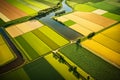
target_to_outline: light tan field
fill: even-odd
[[[109,62],[119,68],[120,68],[120,53],[118,53],[108,48],[93,40],[88,40],[84,41],[81,43],[83,47],[87,48],[88,49],[98,56]]]
[[[85,19],[79,17],[72,14],[68,14],[63,16],[63,17],[67,18],[77,23],[78,24],[79,24],[85,28],[94,32],[96,32],[101,30],[105,27],[103,27],[99,25],[89,21]]]
[[[84,19],[88,20],[92,22],[102,26],[105,27],[109,27],[111,25],[115,24],[117,21],[104,17],[97,14],[96,14],[89,12],[77,12],[79,11],[76,12],[70,13]]]
[[[9,4],[4,0],[0,0],[0,12],[10,19],[11,20],[12,20],[25,16],[27,16],[27,14],[15,7]]]
[[[78,24],[75,24],[69,27],[76,31],[84,35],[85,36],[90,35],[88,34],[92,33],[92,31],[88,29],[87,29],[82,26]]]
[[[0,17],[3,21],[7,22],[11,20],[5,16],[5,15],[0,12]]]
[[[99,15],[102,15],[108,12],[109,11],[101,10],[103,9],[98,9],[91,12],[97,14]]]
[[[43,24],[36,20],[33,20],[29,21],[22,23],[12,26],[11,26],[7,28],[6,27],[6,31],[13,37],[16,37],[25,33],[31,31],[40,27],[44,25]]]
[[[57,17],[57,20],[63,22],[68,21],[66,20],[70,20],[66,18],[61,16],[62,17]]]
[[[11,37],[16,37],[23,34],[22,30],[21,32],[15,25],[13,26],[9,26],[11,27],[6,28],[6,30],[9,34]]]

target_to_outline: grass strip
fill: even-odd
[[[54,41],[49,38],[39,30],[38,29],[31,31],[41,40],[49,46],[50,48],[55,49],[59,48],[59,44],[58,46]]]
[[[30,79],[26,73],[21,67],[20,69],[13,71],[10,72],[2,75],[1,77],[0,75],[0,80],[30,80]]]
[[[97,9],[93,7],[85,4],[77,4],[79,5],[75,5],[74,9],[78,11],[89,12],[96,10]]]
[[[26,72],[27,73],[31,80],[64,80],[62,76],[47,62],[44,58],[41,58],[33,62],[28,64],[23,67]]]
[[[25,39],[20,36],[19,36],[15,38],[21,46],[26,52],[25,54],[27,54],[31,59],[32,57],[32,61],[33,60],[39,57],[39,54],[26,42]]]
[[[102,15],[102,16],[113,19],[114,20],[120,21],[120,15],[115,14],[108,12]]]
[[[68,41],[54,31],[46,26],[42,27],[38,29],[43,33],[49,38],[54,41],[57,45],[62,46],[68,43]]]
[[[22,36],[33,49],[40,55],[42,55],[52,50],[42,41],[35,35],[31,32],[29,32],[23,35]]]
[[[68,27],[75,24],[75,22],[71,20],[67,20],[69,21],[65,21],[64,24],[68,26]]]

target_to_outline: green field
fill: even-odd
[[[70,26],[75,24],[75,22],[71,20],[67,20],[69,21],[65,21],[64,23],[66,26]]]
[[[70,42],[68,42],[68,41],[54,31],[46,26],[39,28],[40,31],[53,41],[57,44],[57,45],[62,46]]]
[[[85,4],[79,4],[75,6],[74,9],[74,10],[78,11],[89,12],[96,10],[97,9],[93,7]]]
[[[111,12],[111,13],[120,14],[120,7],[110,4],[104,1],[100,2],[91,4],[90,5],[99,9],[101,9]]]
[[[42,55],[52,50],[42,41],[36,36],[31,32],[29,32],[27,33],[22,35],[22,36],[34,50],[40,55]]]
[[[14,39],[18,44],[20,47],[21,45],[22,50],[24,50],[25,55],[30,59],[28,60],[32,60],[35,59],[39,57],[39,54],[28,44],[22,36],[19,36]]]
[[[49,6],[45,4],[41,3],[43,2],[38,2],[34,0],[23,0],[26,2],[29,4],[30,4],[40,9],[40,10],[44,9],[49,8]]]
[[[28,64],[23,67],[26,73],[27,73],[31,80],[64,80],[62,76],[47,62],[44,58],[41,58],[33,62]]]
[[[55,49],[59,48],[61,46],[58,45],[52,40],[39,30],[37,29],[32,31],[40,40],[41,40],[50,47],[50,48]]]
[[[29,15],[31,14],[35,14],[36,12],[36,11],[32,9],[21,3],[16,0],[6,0],[7,2],[18,8],[24,12]]]
[[[20,68],[20,69],[10,72],[6,74],[3,74],[1,77],[0,75],[0,80],[30,80],[30,79],[24,70],[25,69]]]
[[[102,15],[103,16],[117,21],[120,21],[120,15],[115,14],[108,12]]]
[[[0,17],[0,25],[6,24],[5,23]]]
[[[120,70],[117,68],[111,65],[100,58],[96,56],[92,53],[84,48],[79,46],[75,44],[74,44],[67,46],[61,49],[60,52],[62,53],[67,57],[81,68],[86,72],[91,75],[91,76],[97,80],[119,80],[119,78]]]

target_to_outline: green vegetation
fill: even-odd
[[[66,26],[70,26],[75,24],[75,22],[71,20],[67,20],[69,21],[65,21],[64,23]]]
[[[0,26],[6,23],[0,18]]]
[[[40,55],[42,55],[52,50],[42,41],[35,35],[31,32],[29,32],[22,35],[22,36],[31,47]]]
[[[99,9],[107,10],[108,11],[112,13],[119,14],[120,14],[120,7],[113,5],[110,4],[104,1],[100,2],[91,4],[90,5]]]
[[[21,46],[21,49],[22,47],[25,51],[25,54],[28,58],[28,59],[32,60],[31,59],[33,60],[39,57],[39,54],[26,42],[25,39],[24,39],[20,36],[17,37],[13,40],[17,41],[18,44],[17,45]],[[30,57],[31,58],[29,58],[29,57]]]
[[[26,65],[23,67],[26,72],[30,78],[32,80],[64,80],[60,74],[43,58],[41,58],[31,63]]]
[[[57,44],[57,45],[62,46],[68,43],[68,41],[54,31],[46,26],[42,27],[38,29],[43,33],[49,38]]]
[[[18,8],[28,14],[29,15],[38,13],[36,11],[32,9],[21,3],[16,0],[5,0],[14,6]]]
[[[37,29],[33,31],[32,31],[37,37],[50,47],[50,48],[55,49],[59,48],[61,46],[58,45],[52,40],[39,30]]]
[[[20,69],[19,69],[15,71],[10,72],[2,75],[1,77],[0,75],[0,80],[30,80],[30,79],[26,73],[21,67]]]
[[[77,5],[76,5],[74,9],[78,11],[89,12],[96,10],[97,9],[93,7],[85,4],[79,4]]]
[[[89,51],[84,48],[79,46],[75,44],[71,44],[71,45],[65,47],[60,50],[61,54],[62,53],[67,57],[81,68],[86,72],[91,75],[91,76],[97,80],[119,80],[119,76],[120,72],[119,69],[106,62],[102,59],[98,57]]]
[[[39,8],[40,10],[45,9],[50,7],[48,6],[47,5],[42,3],[43,2],[38,2],[34,0],[23,0],[26,2],[34,6]],[[44,0],[42,0],[42,1],[43,1]]]
[[[107,12],[108,13],[103,14],[102,16],[113,19],[114,20],[120,21],[120,15],[115,14]]]

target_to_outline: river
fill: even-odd
[[[52,12],[46,16],[41,18],[37,17],[38,21],[39,20],[44,24],[48,26],[58,33],[65,38],[69,40],[74,40],[78,38],[82,38],[83,36],[83,35],[77,32],[62,24],[58,22],[51,18],[55,16],[55,12]],[[72,12],[72,8],[71,8],[66,4],[66,0],[63,0],[62,3],[62,8],[59,10],[56,11],[65,10],[66,12],[67,13]]]

